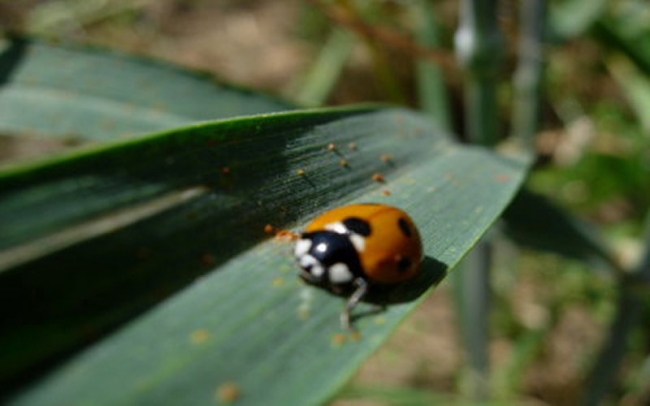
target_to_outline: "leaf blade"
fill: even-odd
[[[119,305],[105,292],[100,300],[118,308],[93,315],[95,323],[125,319],[122,313],[134,314],[153,304],[150,296],[165,286],[164,279],[185,278],[171,289],[177,293],[83,353],[14,400],[18,404],[70,402],[92,403],[137,402],[214,402],[215,391],[223,384],[234,381],[249,404],[306,404],[324,402],[381,343],[416,303],[397,304],[376,319],[362,318],[358,324],[364,335],[360,341],[340,340],[338,317],[342,303],[324,292],[296,284],[289,246],[272,240],[251,246],[261,239],[265,222],[292,226],[323,209],[348,201],[378,201],[403,207],[414,217],[422,232],[428,258],[423,273],[429,285],[440,279],[440,272],[457,263],[491,225],[519,187],[529,162],[507,158],[482,148],[459,146],[417,114],[397,109],[355,109],[289,113],[190,127],[179,145],[182,130],[100,149],[73,159],[60,158],[44,165],[14,170],[3,181],[20,189],[28,179],[65,177],[84,168],[111,174],[106,156],[126,148],[134,175],[142,165],[153,166],[155,174],[175,187],[202,184],[209,176],[235,176],[231,190],[218,188],[187,205],[96,239],[29,263],[21,271],[41,276],[43,266],[55,264],[64,270],[83,259],[84,255],[99,254],[111,259],[120,251],[120,260],[107,261],[106,271],[113,290],[140,283],[140,287]],[[133,251],[139,239],[179,227],[179,234],[167,243],[158,242],[154,253],[144,263],[135,261]],[[214,210],[213,205],[222,206],[220,215],[199,215],[200,223],[186,221],[188,213]],[[88,326],[82,313],[78,326],[71,330],[73,345]],[[383,172],[388,182],[381,186],[371,180],[373,172]],[[148,146],[159,159],[143,158],[141,146]],[[198,264],[204,252],[213,254],[212,265]],[[226,163],[209,154],[222,154],[235,160]],[[170,153],[175,159],[174,171],[165,166]],[[124,279],[116,281],[115,269],[125,268]],[[4,303],[1,309],[23,309],[15,303]],[[221,142],[210,149],[205,142],[216,137]],[[391,152],[391,162],[383,162],[380,155]],[[224,130],[224,139],[213,133],[217,126]],[[170,142],[165,148],[155,143],[166,137]],[[191,278],[205,273],[199,282],[188,285]],[[222,164],[233,169],[228,175],[221,173]],[[245,177],[235,177],[239,170],[250,170]],[[95,296],[102,285],[87,288]],[[288,213],[281,213],[281,204],[288,204]],[[340,166],[341,154],[350,165]],[[307,305],[308,318],[299,317]],[[206,340],[192,341],[203,332]],[[346,148],[349,142],[356,143],[355,150]],[[239,141],[223,145],[226,138]],[[278,143],[277,139],[289,139],[291,143]],[[210,200],[222,196],[235,200]],[[335,143],[335,151],[328,150],[329,143]],[[101,251],[113,245],[117,251]],[[296,172],[305,167],[305,176]],[[132,183],[134,190],[143,185]],[[137,195],[129,203],[140,201]]]
[[[259,116],[199,125],[142,138],[99,146],[36,163],[17,166],[0,172],[0,214],[2,221],[0,264],[4,264],[4,272],[0,272],[4,320],[4,369],[0,375],[6,379],[54,355],[88,343],[89,339],[116,326],[262,238],[264,224],[286,225],[330,199],[357,192],[372,185],[371,174],[381,169],[396,170],[420,153],[415,143],[408,148],[403,139],[415,138],[428,145],[430,140],[412,133],[419,126],[434,131],[424,119],[400,121],[391,112],[373,114],[374,108],[356,108],[316,112],[301,112]],[[42,245],[43,238],[64,240],[80,228],[97,229],[97,223],[137,208],[198,187],[211,190],[189,200],[178,199],[178,205],[111,229],[71,244],[59,244],[60,251],[23,249]],[[329,142],[338,140],[343,149],[352,138],[362,150],[349,152],[350,167],[339,166],[339,155],[326,149]],[[394,167],[379,159],[389,145],[393,153]],[[298,168],[308,169],[305,177],[297,174]],[[229,167],[232,173],[224,174],[223,167]],[[445,140],[443,133],[431,134]],[[57,327],[64,319],[66,327]],[[84,288],[70,290],[70,285]],[[22,253],[30,256],[16,259]]]
[[[53,45],[43,41],[14,37],[0,44],[0,131],[5,134],[33,134],[50,138],[71,138],[96,141],[104,141],[121,137],[128,137],[185,125],[192,122],[293,109],[289,104],[265,95],[218,83],[208,74],[186,70],[161,62],[96,48],[68,45]]]

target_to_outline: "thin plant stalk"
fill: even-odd
[[[477,144],[492,146],[498,142],[498,111],[496,94],[499,69],[501,65],[501,58],[503,40],[498,28],[497,19],[497,1],[461,0],[460,24],[455,36],[456,55],[465,72],[465,117],[466,131],[470,141]]]
[[[648,303],[645,299],[647,292],[644,288],[650,281],[650,212],[646,218],[645,249],[642,259],[627,278],[622,277],[620,282],[619,295],[614,318],[611,324],[609,333],[592,369],[589,374],[582,404],[588,406],[601,404],[606,397],[613,389],[627,349],[630,335],[643,321],[643,314]],[[642,286],[639,290],[638,286]]]
[[[521,3],[521,35],[518,47],[519,60],[514,80],[514,95],[512,125],[513,126],[512,135],[514,139],[519,140],[528,151],[533,152],[534,148],[534,138],[538,130],[541,112],[541,100],[544,71],[544,49],[546,6],[546,0],[528,0]]]
[[[443,71],[440,67],[436,66],[430,60],[422,59],[418,59],[416,66],[416,72],[417,78],[419,103],[420,109],[432,116],[441,127],[446,130],[452,130],[451,117],[449,105],[448,93],[445,84]],[[431,2],[424,0],[418,0],[412,8],[416,20],[418,28],[416,32],[417,39],[419,44],[427,48],[437,48],[441,46],[440,29],[440,24],[435,13],[434,7]]]
[[[491,305],[490,273],[492,250],[490,242],[482,241],[463,259],[458,271],[453,274],[457,313],[459,314],[459,328],[461,332],[461,340],[469,366],[461,378],[461,392],[476,400],[486,400],[490,394],[489,371],[490,366],[488,349],[489,341],[489,314]]]
[[[539,128],[541,112],[542,86],[544,71],[544,49],[546,18],[546,0],[528,0],[521,3],[520,20],[520,37],[518,45],[518,63],[514,78],[514,89],[511,139],[531,155],[534,154],[534,140]],[[522,372],[531,362],[542,346],[549,329],[553,323],[549,320],[543,327],[530,331],[518,342],[513,355],[508,365],[501,374],[500,385],[501,393],[506,394],[521,386]]]
[[[465,72],[465,124],[467,137],[470,142],[493,147],[498,140],[497,100],[496,96],[498,73],[501,62],[501,52],[502,38],[497,26],[497,0],[461,0],[460,21],[455,37],[455,44],[457,57]],[[460,293],[457,299],[461,328],[469,369],[466,376],[464,388],[471,398],[481,401],[489,398],[489,323],[490,301],[490,261],[492,248],[488,242],[482,242],[465,259],[456,279],[457,289]]]
[[[355,41],[354,35],[346,30],[340,29],[335,29],[330,35],[317,58],[309,71],[301,82],[300,88],[295,96],[295,100],[300,104],[306,106],[318,106],[323,105],[331,93],[351,55]]]

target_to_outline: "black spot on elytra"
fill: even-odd
[[[349,217],[342,222],[345,227],[350,231],[356,234],[366,237],[371,234],[371,228],[370,224],[366,221],[360,218],[354,217]]]
[[[402,257],[398,262],[397,266],[399,272],[404,272],[408,270],[411,267],[412,263],[411,259],[407,257]]]
[[[398,219],[398,225],[400,229],[406,237],[411,237],[413,233],[412,232],[411,228],[407,221],[403,218]]]

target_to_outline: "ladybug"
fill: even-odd
[[[313,220],[300,235],[295,246],[294,254],[301,268],[301,278],[310,284],[318,286],[337,294],[350,295],[341,317],[341,325],[351,331],[350,314],[353,308],[363,299],[373,286],[382,285],[393,285],[411,279],[419,273],[422,256],[422,244],[418,229],[409,215],[400,209],[382,204],[365,203],[345,206],[326,212]]]

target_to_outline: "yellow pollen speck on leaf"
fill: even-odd
[[[339,347],[345,343],[347,339],[346,335],[341,333],[337,333],[332,336],[331,340],[331,344],[335,347]]]
[[[200,329],[193,331],[190,336],[190,341],[194,344],[201,344],[208,340],[209,336],[209,332],[205,329]]]
[[[217,387],[216,394],[216,399],[221,402],[227,403],[231,403],[235,401],[240,398],[241,394],[241,390],[238,384],[234,382],[225,382]]]

